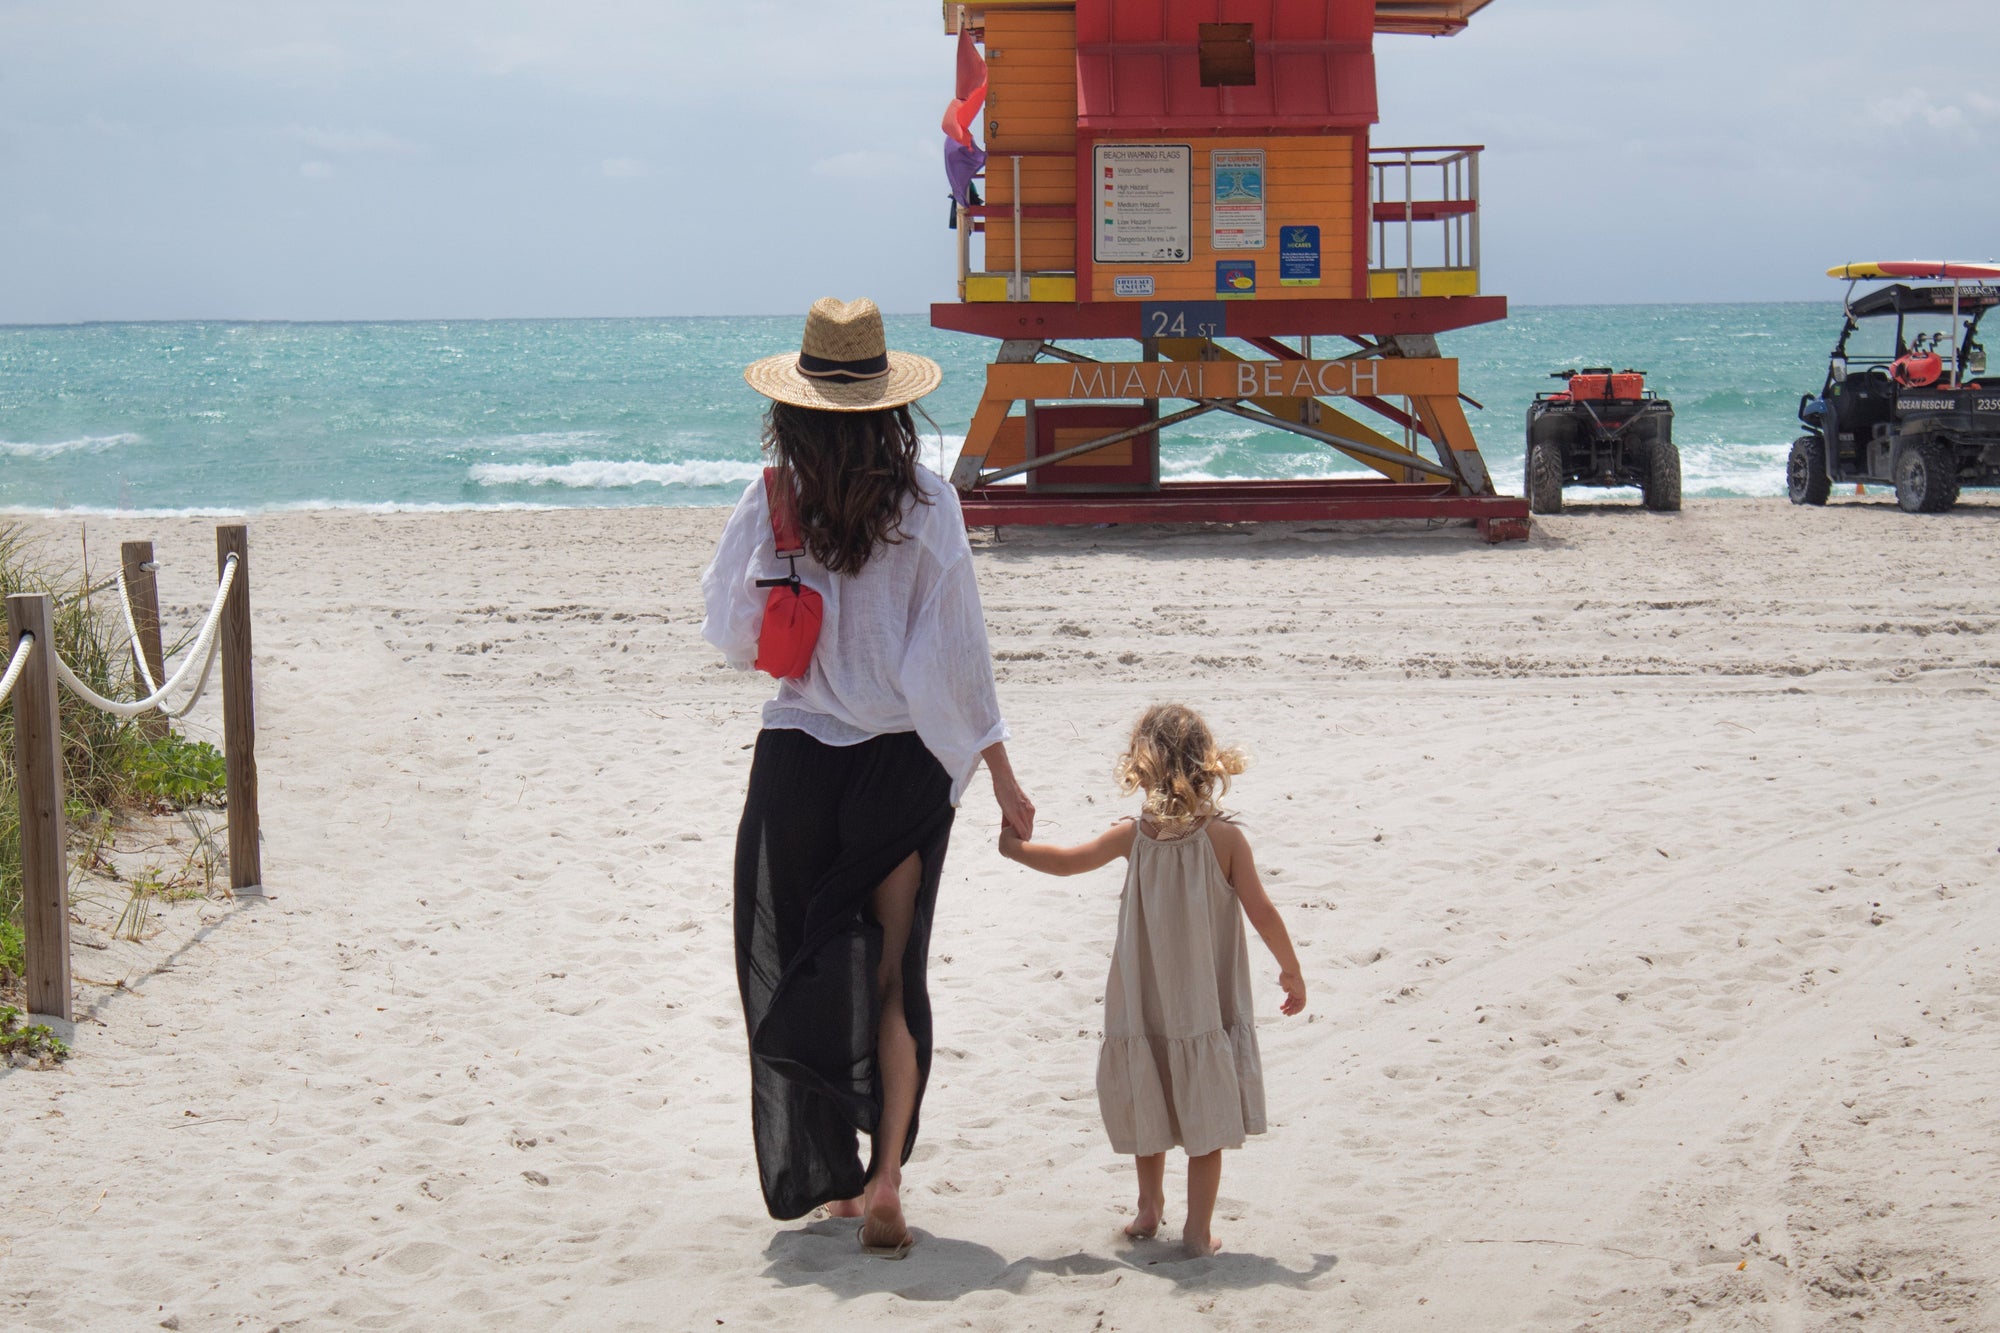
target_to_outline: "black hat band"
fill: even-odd
[[[802,375],[835,383],[850,383],[881,378],[887,375],[890,369],[889,360],[886,352],[862,359],[843,361],[830,360],[801,352],[797,362],[797,369]]]

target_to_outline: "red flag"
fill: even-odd
[[[987,66],[961,16],[957,47],[955,96],[945,112],[941,127],[947,137],[967,148],[976,147],[970,128],[984,102],[987,90]]]

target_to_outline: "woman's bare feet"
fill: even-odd
[[[851,1199],[830,1202],[824,1205],[827,1214],[834,1218],[856,1218],[863,1215],[863,1196],[858,1196]]]
[[[1219,1238],[1205,1232],[1199,1235],[1184,1230],[1182,1237],[1184,1248],[1189,1258],[1209,1257],[1221,1251],[1222,1244]]]
[[[915,1242],[905,1222],[899,1199],[899,1178],[885,1171],[869,1183],[862,1196],[862,1225],[859,1232],[862,1248],[869,1251],[890,1251],[906,1249]]]

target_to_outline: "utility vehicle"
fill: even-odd
[[[1802,395],[1798,415],[1807,431],[1792,444],[1787,464],[1788,495],[1795,505],[1824,505],[1836,483],[1893,485],[1899,507],[1914,514],[1950,510],[1966,486],[2000,486],[2000,381],[1986,381],[1986,353],[1976,337],[1982,317],[2000,303],[2000,263],[1897,261],[1839,266],[1828,273],[1849,280],[1844,321],[1820,395]],[[1855,298],[1859,282],[1889,279],[1888,284]],[[1899,278],[1940,284],[1913,286]]]

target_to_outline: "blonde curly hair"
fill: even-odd
[[[1127,749],[1115,765],[1115,775],[1123,793],[1144,792],[1144,813],[1156,828],[1171,836],[1187,831],[1199,820],[1219,814],[1219,798],[1229,790],[1230,779],[1244,771],[1247,759],[1239,749],[1218,747],[1205,721],[1192,709],[1176,702],[1151,705],[1135,723]]]

